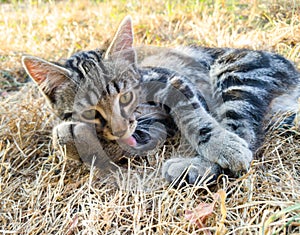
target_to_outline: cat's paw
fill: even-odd
[[[61,149],[66,152],[65,153],[68,158],[76,160],[81,161],[75,142],[73,135],[73,130],[74,126],[78,123],[74,122],[63,122],[53,128],[52,137],[53,135],[53,144],[56,149]]]
[[[103,171],[108,171],[116,168],[111,162],[119,160],[114,157],[118,155],[112,155],[109,157],[104,150],[102,144],[100,140],[97,136],[96,131],[93,127],[87,124],[78,122],[63,122],[54,128],[53,135],[54,145],[59,146],[66,150],[66,156],[73,159],[82,161],[88,165],[92,165],[92,164]]]
[[[211,137],[210,141],[200,150],[206,158],[218,164],[224,169],[229,169],[233,174],[237,174],[241,172],[246,172],[249,170],[251,162],[253,159],[253,153],[249,148],[247,142],[234,133],[225,130],[216,135]]]
[[[162,169],[162,175],[167,181],[172,182],[177,186],[183,180],[189,184],[195,184],[201,180],[205,180],[209,178],[212,180],[216,179],[221,173],[221,167],[216,164],[200,157],[188,158],[183,158],[179,157],[177,158],[172,158],[168,160],[163,164]]]

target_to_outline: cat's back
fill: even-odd
[[[230,94],[236,90],[244,90],[243,94],[257,93],[260,98],[263,93],[266,99],[272,99],[278,97],[272,104],[287,103],[297,104],[296,97],[299,97],[300,90],[299,86],[300,80],[300,74],[293,63],[282,56],[275,53],[265,51],[245,49],[223,48],[212,48],[191,46],[191,47],[164,48],[158,47],[137,47],[138,61],[141,67],[163,67],[175,71],[191,80],[204,95],[210,106],[215,106],[222,103],[223,97],[215,97],[214,94],[217,88],[219,94]],[[282,106],[272,105],[275,110],[282,109]],[[285,105],[286,108],[291,105]]]
[[[183,46],[174,48],[156,47],[140,47],[136,48],[138,56],[138,61],[141,67],[160,67],[169,69],[186,76],[193,80],[194,77],[198,78],[202,77],[206,81],[210,68],[211,64],[213,63],[216,57],[217,51],[223,51],[223,49],[215,49],[215,51],[212,49],[201,47],[188,47]]]
[[[219,76],[224,73],[249,73],[249,77],[253,71],[256,76],[280,77],[284,74],[289,77],[286,78],[287,85],[291,83],[298,84],[299,80],[299,73],[292,62],[280,55],[279,54],[266,51],[246,49],[230,48],[214,48],[194,46],[182,46],[174,48],[154,47],[137,47],[138,61],[141,67],[161,67],[176,71],[177,72],[188,77],[193,81],[193,77],[214,76]]]

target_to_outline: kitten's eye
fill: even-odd
[[[120,104],[125,105],[129,104],[132,100],[133,98],[133,93],[131,92],[127,92],[121,95],[119,100],[120,102]]]
[[[85,110],[81,115],[83,118],[90,121],[95,119],[96,117],[96,112],[98,112],[94,109],[88,109],[90,110]]]
[[[81,113],[81,117],[83,120],[84,121],[92,123],[95,123],[101,125],[102,127],[106,125],[106,121],[102,116],[98,110],[91,108],[92,109],[85,110],[85,111]]]

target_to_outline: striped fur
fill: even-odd
[[[222,169],[228,169],[235,174],[249,169],[255,151],[261,142],[264,134],[263,127],[264,120],[275,112],[290,110],[296,112],[300,76],[293,64],[278,54],[267,52],[241,49],[192,47],[181,47],[173,49],[144,47],[133,48],[133,37],[131,19],[127,16],[120,26],[108,50],[96,50],[77,53],[67,60],[64,65],[54,64],[35,57],[23,57],[23,63],[28,73],[36,82],[58,116],[65,121],[54,129],[55,142],[59,145],[67,145],[73,158],[89,159],[96,154],[99,167],[108,167],[105,162],[116,159],[111,154],[106,156],[101,144],[108,140],[119,142],[119,154],[123,154],[123,150],[139,153],[152,149],[177,129],[198,154],[193,158],[176,157],[169,160],[163,165],[163,176],[170,181],[176,179],[188,169],[187,178],[188,183],[194,183],[210,168],[210,175],[218,175]],[[278,103],[285,102],[284,110]]]

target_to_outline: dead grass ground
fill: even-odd
[[[244,47],[271,50],[282,54],[299,64],[300,60],[300,1],[194,1],[190,0],[172,1],[98,1],[76,1],[1,1],[0,10],[0,172],[0,233],[7,234],[204,234],[300,234],[300,132],[295,127],[289,130],[275,129],[268,134],[258,160],[254,161],[248,174],[239,179],[221,178],[216,186],[210,188],[206,185],[182,188],[177,190],[167,185],[160,177],[160,166],[171,147],[167,146],[148,158],[152,161],[136,163],[130,160],[127,169],[122,169],[106,179],[96,179],[93,170],[72,161],[67,161],[52,148],[51,129],[57,122],[44,103],[43,99],[31,84],[23,84],[26,78],[20,64],[20,56],[25,53],[39,56],[46,59],[55,60],[67,57],[78,50],[96,48],[111,37],[121,19],[128,14],[133,16],[136,44],[164,45],[169,46],[194,43],[209,46]],[[216,191],[221,195],[203,229],[186,218],[188,211],[197,211],[199,203],[212,203]]]

